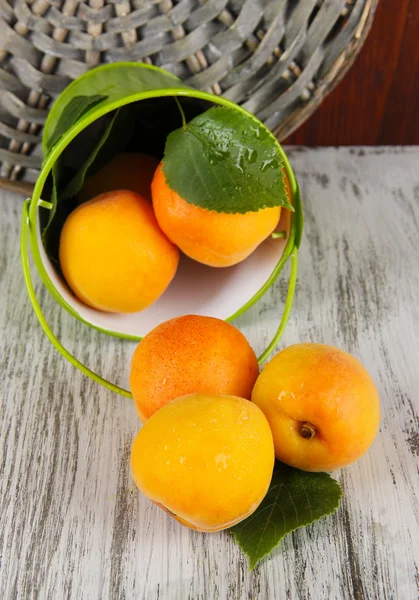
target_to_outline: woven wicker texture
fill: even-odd
[[[282,139],[310,115],[352,62],[369,28],[377,0],[36,0],[0,0],[0,175],[3,180],[34,179],[41,164],[39,141],[50,103],[70,81],[99,63],[132,60],[158,65],[174,73],[191,86],[225,96],[242,105],[261,119]]]

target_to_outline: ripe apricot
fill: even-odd
[[[279,221],[281,211],[280,207],[267,208],[254,212],[228,214],[207,210],[189,203],[168,187],[161,163],[156,171],[151,185],[153,206],[159,225],[169,238],[174,243],[189,257],[197,261],[213,267],[226,267],[240,262],[250,255],[275,229]]]
[[[123,189],[130,190],[151,201],[151,183],[154,173],[159,162],[155,157],[139,153],[123,153],[116,156],[97,172],[86,179],[80,192],[78,198],[81,203],[89,200],[105,192]]]
[[[379,427],[380,417],[379,397],[375,386],[369,374],[359,361],[351,355],[331,346],[307,343],[290,346],[277,354],[263,369],[252,391],[252,401],[260,407],[269,421],[273,434],[276,457],[284,463],[308,471],[327,471],[336,469],[353,462],[363,455],[373,442]]]
[[[139,416],[144,422],[163,406],[178,397],[195,392],[234,395],[250,399],[252,389],[259,372],[257,358],[244,335],[232,325],[219,319],[203,316],[187,315],[169,320],[159,325],[145,336],[139,344],[133,355],[131,366],[130,385]]]
[[[131,465],[133,476],[138,487],[146,496],[187,527],[202,531],[218,531],[236,524],[254,512],[266,494],[271,480],[274,463],[274,452],[272,436],[267,420],[257,406],[245,399],[233,396],[204,394],[192,394],[177,399],[162,408],[142,427],[132,446]]]
[[[77,297],[88,305],[99,310],[124,313],[135,312],[145,309],[163,293],[175,275],[179,257],[178,249],[168,239],[158,226],[150,203],[139,195],[128,190],[119,190],[105,193],[81,205],[70,214],[63,227],[60,238],[59,253],[60,266],[67,283]]]

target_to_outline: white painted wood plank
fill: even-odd
[[[301,185],[306,216],[306,231],[300,254],[300,274],[292,316],[281,345],[310,340],[335,344],[357,355],[375,377],[383,407],[381,431],[370,452],[356,464],[336,473],[344,488],[343,506],[334,516],[287,536],[274,553],[249,574],[246,560],[227,533],[201,534],[187,530],[139,495],[130,477],[129,448],[140,423],[131,402],[95,385],[58,355],[41,331],[25,293],[19,262],[20,197],[0,194],[0,377],[0,599],[152,600],[325,599],[367,599],[417,600],[419,592],[419,421],[419,267],[419,149],[292,149],[289,154]],[[53,327],[67,347],[91,367],[119,384],[127,385],[130,358],[135,344],[111,338],[85,327],[58,307],[37,279],[37,292]],[[286,291],[284,276],[260,302],[237,322],[258,352],[263,350],[276,329]]]

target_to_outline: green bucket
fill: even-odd
[[[289,258],[291,263],[287,298],[277,332],[271,342],[259,358],[260,363],[266,359],[276,346],[284,330],[289,317],[296,283],[298,248],[301,240],[303,220],[298,184],[285,152],[278,142],[278,147],[290,185],[293,198],[294,212],[283,210],[278,230],[287,232],[284,239],[268,239],[247,259],[238,265],[222,269],[206,267],[188,259],[182,258],[176,277],[164,294],[155,304],[140,313],[125,315],[101,312],[84,305],[71,292],[65,282],[56,263],[48,257],[42,239],[42,230],[51,208],[49,182],[53,168],[60,156],[71,148],[71,143],[77,136],[86,135],[110,113],[123,106],[131,104],[146,109],[142,117],[145,130],[149,120],[158,119],[162,140],[181,123],[170,119],[172,101],[175,96],[194,117],[214,105],[222,105],[248,114],[244,109],[225,98],[187,87],[173,75],[156,67],[138,63],[116,63],[102,66],[88,72],[70,84],[54,103],[44,128],[43,141],[44,162],[31,197],[24,204],[21,233],[21,255],[25,284],[35,312],[44,331],[57,350],[75,366],[98,383],[120,394],[131,397],[130,392],[106,380],[89,369],[63,347],[50,328],[37,300],[31,278],[28,253],[29,243],[36,268],[43,282],[56,301],[78,320],[107,334],[131,340],[139,340],[149,331],[163,321],[184,314],[200,314],[232,321],[256,303],[275,281]],[[161,158],[164,146],[156,140],[156,158]],[[252,116],[259,127],[265,126]],[[156,117],[156,110],[165,117]]]

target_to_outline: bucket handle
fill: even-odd
[[[30,199],[27,199],[23,205],[20,245],[20,252],[24,279],[27,291],[35,313],[42,328],[50,341],[54,346],[69,362],[83,373],[99,384],[110,390],[128,398],[132,399],[133,397],[130,391],[120,387],[110,382],[91,370],[82,363],[67,350],[56,337],[52,331],[42,311],[37,299],[31,277],[28,250],[28,244],[30,223],[29,216],[29,209]],[[298,248],[294,245],[290,254],[291,258],[291,269],[286,301],[281,320],[277,330],[271,342],[258,359],[259,365],[265,361],[274,350],[283,334],[290,315],[296,285],[298,266]]]

